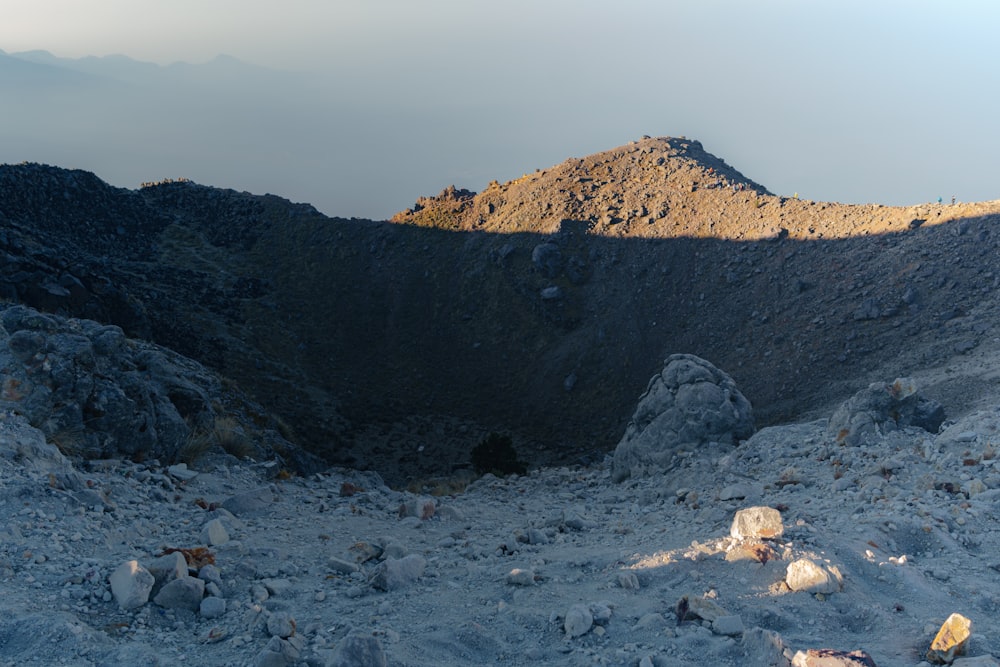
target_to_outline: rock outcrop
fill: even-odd
[[[225,416],[220,409],[225,393],[219,377],[198,363],[155,344],[129,339],[118,326],[42,313],[22,305],[0,304],[0,409],[20,415],[67,455],[87,459],[118,457],[174,462],[187,455],[193,458],[214,445],[223,445],[225,438],[216,432],[218,421]],[[259,431],[251,423],[245,428],[234,423],[230,437],[239,432],[245,454],[274,455],[273,444],[284,450],[290,458],[304,463],[310,458],[272,432],[255,437],[248,431]],[[41,458],[35,454],[27,458],[37,462]]]
[[[709,442],[733,444],[752,435],[754,431],[752,408],[749,402],[737,388],[734,380],[709,362],[693,355],[675,354],[666,359],[662,372],[652,378],[636,409],[623,437],[614,452],[612,479],[618,483],[630,477],[643,477],[667,470],[679,449],[694,448]]]
[[[852,446],[866,444],[890,431],[907,426],[915,426],[936,433],[945,419],[945,410],[938,402],[924,398],[918,394],[915,382],[909,378],[897,378],[893,383],[877,382],[858,392],[839,407],[830,418],[828,431],[837,442]]]

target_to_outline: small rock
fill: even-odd
[[[726,501],[736,499],[743,499],[753,494],[753,489],[747,484],[735,484],[724,487],[719,494],[719,500]]]
[[[155,581],[152,574],[135,560],[131,560],[121,564],[109,578],[112,592],[121,609],[128,610],[139,607],[147,602]]]
[[[952,664],[952,667],[1000,667],[1000,662],[990,654],[971,657],[962,657],[956,658]]]
[[[685,620],[689,620],[697,618],[712,622],[722,617],[731,615],[729,612],[713,601],[706,598],[694,596],[683,596],[678,602],[675,607],[678,623],[679,624]]]
[[[416,517],[422,520],[427,520],[434,516],[436,509],[436,502],[431,498],[423,497],[419,497],[405,502],[400,505],[399,512],[400,518],[411,517]]]
[[[843,580],[838,568],[834,566],[820,565],[808,559],[799,559],[789,564],[786,571],[785,582],[792,591],[800,591],[826,594],[838,592],[842,589]]]
[[[712,631],[716,634],[730,636],[738,636],[743,634],[744,630],[744,626],[742,619],[739,615],[728,615],[716,618],[712,623]]]
[[[212,596],[213,597],[205,597],[200,604],[199,612],[202,617],[208,619],[218,618],[224,614],[226,610],[226,603],[224,599]]]
[[[510,585],[525,586],[533,586],[535,583],[535,574],[533,570],[529,569],[525,569],[515,568],[508,573],[506,577],[506,583]]]
[[[198,472],[189,469],[185,463],[177,463],[179,464],[172,465],[167,468],[168,473],[175,478],[181,481],[186,482],[191,480],[198,476]]]
[[[329,568],[334,571],[344,574],[350,574],[359,570],[359,566],[355,563],[351,562],[335,557],[330,557],[327,563]]]
[[[576,604],[571,607],[566,614],[564,622],[564,629],[568,637],[572,639],[581,636],[589,631],[593,625],[593,617],[588,605]]]
[[[201,542],[209,546],[220,546],[228,543],[230,538],[228,532],[220,519],[216,518],[206,523],[203,527],[201,533]]]
[[[287,638],[295,634],[296,626],[294,618],[286,611],[272,613],[267,620],[267,629],[270,635],[274,637]]]
[[[773,539],[781,536],[784,531],[781,515],[778,510],[764,506],[759,506],[740,510],[736,512],[730,531],[732,537],[738,539]]]
[[[179,551],[175,551],[156,558],[149,563],[147,568],[154,578],[157,586],[161,586],[167,582],[188,575],[188,564],[183,554]]]
[[[425,559],[421,556],[416,554],[412,554],[400,559],[389,559],[379,564],[374,571],[370,579],[372,587],[384,591],[390,591],[405,587],[422,576],[426,563]]]
[[[275,501],[275,495],[270,487],[262,487],[232,496],[223,502],[222,507],[233,514],[238,516],[258,513],[270,506]]]
[[[184,576],[169,582],[165,584],[154,598],[155,603],[163,608],[184,609],[192,611],[198,611],[204,594],[205,584],[203,580],[188,576]]]
[[[387,659],[380,643],[376,637],[353,634],[346,637],[338,643],[332,655],[326,662],[325,667],[387,667]]]
[[[927,660],[933,663],[940,664],[952,663],[956,657],[966,653],[971,635],[971,620],[957,613],[953,613],[946,619],[933,640],[927,654]]]
[[[758,627],[754,627],[743,632],[741,643],[741,648],[743,655],[746,659],[745,664],[751,665],[767,665],[777,667],[790,667],[790,662],[785,655],[786,647],[779,633]]]
[[[809,649],[805,651],[797,651],[791,662],[792,667],[877,667],[873,659],[866,653],[860,650],[848,652],[831,649]]]

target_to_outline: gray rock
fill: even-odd
[[[337,572],[344,574],[350,574],[356,572],[361,568],[355,563],[335,557],[330,557],[328,560],[328,567]]]
[[[540,271],[543,275],[549,278],[554,278],[560,274],[562,270],[562,258],[559,246],[554,243],[543,243],[536,246],[532,252],[532,262],[536,269]]]
[[[412,554],[400,559],[388,559],[379,564],[373,572],[369,580],[372,587],[384,591],[392,591],[409,585],[421,577],[426,565],[426,561],[421,555]]]
[[[274,637],[279,637],[283,639],[290,637],[295,633],[296,625],[294,618],[287,612],[282,611],[273,613],[267,618],[267,629],[270,635]]]
[[[121,564],[109,578],[112,593],[120,608],[127,610],[133,609],[141,606],[147,602],[155,581],[152,574],[135,560],[131,560]]]
[[[149,458],[176,459],[191,432],[191,425],[212,419],[211,394],[219,392],[218,380],[201,366],[159,346],[135,341],[125,346],[122,330],[87,320],[69,320],[60,316],[42,314],[25,306],[9,306],[0,311],[0,361],[10,390],[3,397],[66,453],[88,458],[130,457],[140,455]],[[45,363],[35,363],[44,356]]]
[[[236,516],[254,514],[262,511],[268,508],[275,499],[275,495],[270,486],[265,486],[232,496],[223,502],[222,507]]]
[[[211,520],[204,525],[201,532],[201,542],[209,546],[220,546],[229,542],[230,537],[221,519],[216,518]]]
[[[739,391],[731,377],[708,362],[694,355],[676,354],[666,359],[663,371],[651,379],[614,453],[611,478],[618,483],[629,477],[643,477],[657,474],[669,469],[674,454],[681,448],[695,448],[710,442],[735,443],[752,435],[754,428],[751,405]]]
[[[747,665],[767,665],[777,667],[790,667],[790,661],[785,655],[786,648],[780,635],[776,632],[757,627],[744,630],[740,646]]]
[[[185,576],[166,583],[154,597],[154,602],[161,607],[173,609],[185,609],[196,612],[200,609],[201,602],[204,596],[205,582],[195,577]]]
[[[945,418],[944,411],[940,404],[919,396],[915,382],[909,378],[898,378],[891,384],[880,382],[872,384],[867,388],[858,392],[838,407],[830,419],[827,430],[828,434],[839,443],[855,446],[878,441],[884,434],[905,426],[916,426],[935,433]]]
[[[824,564],[820,564],[808,559],[799,559],[790,563],[787,567],[785,581],[789,588],[794,591],[829,594],[841,591],[843,580],[838,568]]]
[[[809,649],[805,651],[797,651],[791,661],[792,667],[876,667],[874,660],[866,653],[860,650],[848,652],[834,649]]]
[[[589,631],[593,625],[594,621],[593,616],[588,605],[580,604],[575,604],[567,612],[564,621],[564,629],[567,637],[571,639],[581,636]]]
[[[779,537],[784,533],[784,527],[780,512],[774,508],[763,506],[740,509],[735,515],[730,530],[730,534],[733,538],[741,540],[746,539],[771,539]]]
[[[743,634],[744,630],[744,625],[742,619],[739,615],[728,615],[716,618],[712,623],[712,631],[716,634],[730,636],[738,636]]]
[[[211,583],[221,587],[222,583],[221,573],[218,567],[212,564],[206,564],[198,572],[198,577],[206,582],[206,586]]]
[[[226,601],[220,597],[210,596],[204,598],[201,602],[199,608],[199,612],[201,616],[207,619],[212,619],[220,617],[226,612]]]
[[[155,580],[156,586],[161,586],[166,583],[174,580],[178,578],[188,576],[188,567],[187,562],[183,554],[179,551],[175,551],[170,553],[156,558],[149,562],[147,567],[148,571],[152,574]]]
[[[325,662],[325,667],[387,667],[387,659],[379,640],[375,637],[366,635],[350,634],[339,642],[329,659]]]
[[[531,586],[535,585],[535,581],[536,575],[534,571],[530,569],[514,568],[506,575],[506,583],[510,585],[521,586]]]

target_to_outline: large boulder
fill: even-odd
[[[738,389],[732,378],[709,362],[694,355],[676,354],[666,358],[662,372],[651,379],[614,453],[612,479],[618,483],[632,476],[637,477],[650,476],[667,469],[677,449],[695,447],[711,442],[734,444],[753,435],[754,427],[751,405]]]
[[[19,306],[0,306],[0,407],[22,415],[63,451],[86,458],[125,456],[174,460],[189,437],[192,428],[212,420],[211,396],[219,394],[219,380],[197,363],[162,348],[126,338],[120,328],[87,320],[69,319]]]
[[[919,396],[915,382],[909,378],[898,378],[892,383],[876,382],[861,390],[838,407],[828,422],[827,433],[839,443],[851,446],[856,446],[878,441],[885,433],[907,426],[913,426],[936,433],[946,418],[944,409],[938,402]]]

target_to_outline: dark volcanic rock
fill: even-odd
[[[827,415],[861,385],[957,359],[971,369],[997,336],[996,304],[999,205],[852,206],[778,197],[686,138],[647,139],[554,166],[475,194],[451,188],[387,222],[327,218],[308,205],[183,182],[152,184],[133,192],[109,186],[90,174],[34,165],[0,166],[0,296],[59,315],[98,321],[196,360],[234,382],[260,405],[283,418],[282,433],[333,463],[378,469],[392,485],[468,466],[471,448],[491,431],[509,433],[521,459],[532,465],[574,461],[608,451],[621,439],[636,398],[666,355],[678,350],[709,359],[728,371],[754,405],[758,425]],[[922,387],[929,398],[966,392],[958,376]]]

